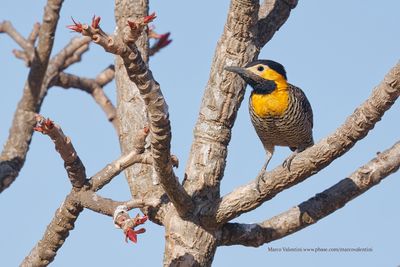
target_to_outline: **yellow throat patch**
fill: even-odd
[[[276,116],[282,116],[288,107],[289,101],[288,84],[284,77],[278,73],[271,69],[268,68],[262,72],[260,76],[268,80],[272,80],[276,83],[276,87],[274,91],[268,94],[258,94],[253,92],[251,96],[251,103],[253,107],[254,111],[259,117]]]

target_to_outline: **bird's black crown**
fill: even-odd
[[[268,66],[270,68],[280,74],[287,80],[286,72],[284,66],[281,64],[272,60],[256,60],[246,65],[246,68],[260,64]]]

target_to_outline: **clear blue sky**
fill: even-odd
[[[315,124],[314,137],[316,141],[333,132],[359,104],[363,102],[388,71],[399,60],[400,40],[398,24],[399,0],[380,1],[301,1],[285,24],[263,50],[260,57],[273,59],[285,65],[290,82],[304,89],[313,107]],[[237,247],[220,247],[215,255],[214,266],[397,266],[400,262],[398,250],[400,217],[398,210],[400,181],[398,172],[338,211],[314,225],[281,240],[256,248]],[[156,28],[160,32],[172,31],[173,44],[151,59],[151,67],[156,78],[160,83],[169,105],[173,129],[172,151],[180,158],[181,166],[176,173],[182,177],[192,138],[192,132],[215,47],[225,21],[229,1],[174,1],[152,1],[151,10],[157,12]],[[14,184],[0,195],[0,242],[2,266],[17,266],[40,238],[70,188],[62,162],[48,137],[35,133],[25,166]],[[114,228],[111,218],[85,210],[51,266],[161,266],[164,244],[163,228],[146,222],[147,233],[139,236],[139,244],[125,244],[122,232]],[[75,147],[86,166],[87,174],[91,175],[119,156],[119,145],[113,129],[91,97],[81,91],[52,88],[44,102],[41,113],[54,119],[72,139]],[[369,135],[346,154],[317,175],[281,194],[258,209],[235,220],[241,222],[258,222],[286,210],[343,179],[372,158],[376,153],[389,147],[399,139],[399,118],[400,106],[397,102]],[[246,98],[237,117],[230,146],[226,174],[222,184],[222,194],[255,178],[265,159],[264,151],[250,123]],[[15,107],[21,96],[28,69],[10,53],[17,45],[4,34],[0,37],[1,86],[0,110],[1,118],[0,142],[5,143]],[[71,16],[82,22],[89,22],[94,13],[101,16],[103,29],[111,33],[114,27],[113,12],[113,1],[75,1],[65,1],[62,11],[53,52],[58,52],[74,34],[64,27],[71,23]],[[27,1],[13,0],[3,4],[0,10],[0,20],[9,19],[24,36],[29,33],[34,22],[40,21],[45,0]],[[93,44],[81,63],[73,66],[69,72],[89,77],[93,77],[114,60],[112,56]],[[268,247],[330,248],[335,247],[370,247],[374,252],[364,253],[268,253]],[[119,200],[127,200],[130,195],[124,176],[120,175],[99,194]],[[278,148],[270,164],[271,168],[281,163],[291,152],[286,148]],[[108,95],[115,100],[115,85],[111,84],[105,88]]]

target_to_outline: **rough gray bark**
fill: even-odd
[[[224,67],[228,65],[240,66],[251,61],[258,55],[259,51],[255,44],[257,32],[256,23],[258,19],[258,1],[232,1],[224,31],[217,45],[210,73],[210,77],[203,97],[199,115],[194,131],[194,139],[185,172],[184,187],[193,196],[196,201],[212,201],[219,197],[219,184],[225,168],[227,153],[227,146],[231,137],[231,130],[239,107],[244,95],[245,84],[242,80],[236,79],[230,73],[222,71]]]
[[[172,208],[170,208],[164,219],[163,223],[165,228],[165,237],[164,266],[211,266],[217,247],[217,243],[216,232],[208,230],[201,226],[198,220],[193,217],[187,220],[181,218],[177,212]]]
[[[38,45],[36,49],[32,49],[32,47],[28,45],[22,47],[27,49],[34,54],[27,80],[24,87],[23,95],[17,107],[7,141],[0,156],[0,192],[7,188],[17,177],[25,161],[26,156],[32,136],[33,130],[33,126],[35,123],[34,114],[40,110],[40,106],[47,91],[47,87],[42,86],[45,76],[50,56],[52,50],[55,32],[59,18],[59,14],[63,1],[61,0],[48,0],[44,10],[43,21],[39,33]],[[21,40],[17,43],[30,43]]]
[[[70,193],[61,205],[59,209],[57,209],[54,217],[48,226],[43,237],[34,247],[29,254],[23,261],[20,266],[25,267],[32,266],[39,267],[46,266],[53,261],[59,248],[63,245],[65,239],[68,237],[69,233],[74,227],[75,222],[83,208],[76,202],[71,193]]]
[[[171,128],[169,118],[168,108],[158,83],[154,78],[151,72],[144,62],[140,53],[134,43],[141,32],[138,32],[138,27],[133,28],[127,25],[124,30],[124,42],[128,46],[127,53],[121,54],[129,78],[136,86],[145,105],[151,137],[150,142],[154,173],[162,186],[168,197],[180,215],[184,218],[193,208],[193,204],[189,196],[183,188],[174,173],[172,159],[170,152],[171,140]]]
[[[47,266],[54,258],[67,237],[81,211],[86,208],[108,216],[113,216],[118,206],[123,205],[132,208],[139,208],[155,223],[162,225],[165,229],[165,243],[164,266],[210,266],[218,246],[233,245],[257,246],[285,236],[314,223],[345,205],[350,200],[359,195],[399,168],[400,162],[400,147],[398,143],[339,183],[288,211],[258,224],[232,224],[230,220],[257,207],[283,190],[302,181],[323,168],[350,149],[358,140],[362,139],[400,95],[400,64],[396,65],[375,90],[366,102],[360,106],[336,132],[297,156],[293,161],[291,171],[280,167],[270,172],[259,174],[265,176],[264,183],[258,185],[254,182],[238,188],[225,196],[220,197],[220,184],[223,177],[232,129],[244,95],[245,85],[241,79],[223,70],[226,65],[244,65],[257,57],[259,52],[286,20],[297,4],[297,0],[267,0],[261,3],[255,0],[232,0],[223,34],[218,42],[194,133],[194,138],[185,172],[184,183],[180,184],[172,169],[174,158],[170,153],[171,132],[167,105],[161,91],[147,64],[150,51],[144,17],[148,15],[148,0],[115,0],[115,16],[117,28],[113,37],[103,32],[94,18],[92,25],[78,24],[71,27],[87,37],[75,40],[51,60],[46,68],[52,43],[42,41],[54,33],[56,19],[50,19],[45,15],[44,20],[53,24],[40,27],[38,51],[48,49],[36,56],[44,59],[45,64],[37,69],[36,57],[32,56],[33,46],[39,31],[37,25],[26,40],[7,22],[0,23],[0,32],[5,32],[24,49],[15,55],[32,65],[31,72],[38,72],[33,84],[34,91],[25,92],[23,101],[28,101],[28,112],[31,116],[39,109],[48,88],[54,85],[78,88],[90,93],[103,109],[117,130],[123,155],[90,178],[86,177],[84,165],[80,160],[71,142],[58,127],[40,120],[41,124],[36,128],[52,138],[64,163],[73,187],[49,224],[43,236],[23,262],[21,266]],[[116,54],[115,67],[115,76],[117,87],[117,107],[115,109],[100,87],[112,79],[114,73],[104,72],[94,79],[85,78],[63,72],[69,65],[79,61],[90,40],[105,48],[107,52]],[[100,196],[96,193],[124,169],[133,199],[126,201],[117,201]],[[25,157],[31,136],[32,127],[19,119],[12,124],[27,124],[18,128],[22,133],[11,132],[8,142],[16,142],[24,149],[17,148],[21,156]],[[5,172],[8,176],[1,180],[0,190],[17,176],[22,163],[12,170],[15,177],[10,180],[8,171],[12,164],[5,160],[0,163],[0,179]],[[49,0],[48,5],[56,9],[47,9],[45,13],[58,13],[62,2]],[[6,143],[5,153],[12,147]],[[14,118],[19,118],[19,106]],[[132,24],[127,28],[128,19]]]
[[[119,120],[119,139],[122,152],[126,153],[132,150],[134,146],[131,138],[133,134],[144,127],[148,126],[148,121],[144,102],[136,86],[128,77],[122,58],[117,56],[115,60],[115,78],[117,86],[117,116]],[[133,198],[138,199],[154,198],[163,199],[164,192],[160,185],[153,183],[154,178],[151,166],[145,165],[135,165],[125,171],[126,178]],[[115,0],[115,17],[118,28],[116,32],[122,40],[123,33],[122,31],[126,25],[127,18],[134,19],[143,17],[148,14],[148,1],[130,0]],[[145,33],[143,33],[136,44],[141,54],[144,61],[148,62],[148,39]],[[158,207],[145,207],[142,211],[157,222],[162,220],[163,214]]]

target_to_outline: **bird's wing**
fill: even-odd
[[[306,117],[312,128],[313,126],[313,112],[310,103],[307,98],[304,92],[299,88],[295,86],[291,85],[291,87],[295,96],[299,101],[300,106],[303,110],[304,114],[306,114]]]

